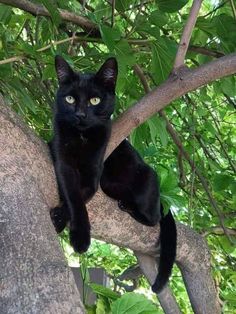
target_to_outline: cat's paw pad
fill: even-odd
[[[50,216],[57,233],[59,233],[63,231],[66,226],[67,221],[62,207],[55,207],[50,209]]]
[[[74,229],[75,230],[70,230],[70,242],[75,251],[81,254],[87,251],[90,245],[90,230]]]

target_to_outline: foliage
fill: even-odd
[[[188,15],[191,3],[186,0],[177,1],[169,0],[144,1],[116,0],[114,13],[108,1],[92,0],[83,6],[83,1],[69,1],[35,0],[34,3],[44,5],[50,13],[50,18],[32,15],[19,9],[0,4],[0,60],[6,60],[0,63],[0,89],[7,101],[46,142],[51,136],[51,111],[57,84],[54,67],[54,57],[57,53],[63,56],[76,68],[81,71],[94,71],[109,56],[115,56],[119,63],[119,77],[117,87],[117,102],[115,118],[143,96],[144,92],[138,76],[136,76],[132,68],[135,63],[140,65],[151,88],[163,82],[170,73],[180,37]],[[160,178],[163,200],[166,209],[172,206],[177,219],[191,226],[206,237],[212,253],[212,271],[224,305],[224,313],[232,313],[235,304],[236,284],[235,270],[236,266],[236,250],[232,243],[235,242],[236,226],[235,222],[236,186],[235,174],[236,168],[234,161],[236,144],[234,115],[236,106],[235,89],[235,77],[228,77],[186,95],[170,104],[165,111],[169,123],[175,128],[185,151],[192,163],[189,163],[173,141],[166,128],[167,121],[157,114],[135,130],[130,136],[131,141],[148,163],[156,169]],[[215,1],[205,0],[202,5],[186,58],[186,64],[191,68],[205,63],[216,57],[235,52],[236,42],[235,1]],[[101,250],[94,245],[92,251],[88,253],[94,264],[105,266],[115,276],[134,261],[129,253],[119,253],[112,247],[101,245]],[[86,17],[90,21],[94,22],[100,32],[82,29],[76,24],[63,21],[59,14],[59,9],[67,10]],[[179,287],[180,281],[177,276],[173,278],[173,286]],[[225,234],[222,225],[231,233],[230,237]],[[175,293],[181,295],[181,288],[177,288]],[[182,300],[181,305],[184,312],[188,312],[184,306]],[[69,37],[76,33],[77,38]],[[204,187],[201,177],[206,182]]]

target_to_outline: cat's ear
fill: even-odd
[[[73,71],[67,62],[61,56],[57,55],[55,58],[55,67],[58,79],[59,84],[62,84],[72,79],[74,75],[74,73]]]
[[[115,90],[116,80],[117,80],[118,68],[117,62],[115,58],[108,58],[104,63],[96,74],[95,78],[101,83],[105,85],[108,88],[114,91]]]

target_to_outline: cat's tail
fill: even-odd
[[[169,210],[168,214],[161,219],[160,224],[160,257],[158,270],[158,274],[154,283],[152,287],[153,292],[158,293],[161,291],[168,281],[171,274],[172,268],[175,261],[176,253],[177,234],[175,221],[170,210]],[[161,209],[163,211],[163,205]]]

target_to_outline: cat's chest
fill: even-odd
[[[88,154],[89,148],[91,145],[86,137],[82,135],[80,135],[76,138],[72,138],[62,139],[60,142],[60,152],[63,157],[67,160],[76,159],[74,160],[81,159],[86,155]]]
[[[97,143],[84,135],[85,134],[80,134],[75,138],[71,137],[66,139],[62,139],[60,142],[60,154],[64,161],[74,167],[79,167],[91,162],[94,158],[99,152],[102,146],[103,145],[97,145]]]

